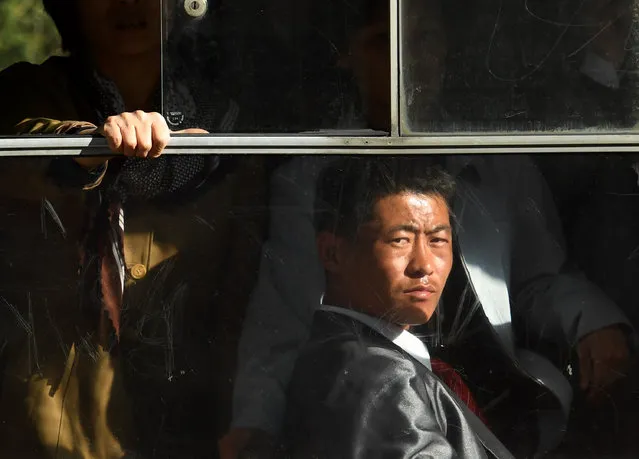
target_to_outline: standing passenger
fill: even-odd
[[[157,0],[45,0],[44,5],[59,29],[68,57],[52,57],[42,65],[16,64],[0,74],[0,95],[9,108],[0,117],[2,134],[104,134],[112,152],[109,158],[6,160],[2,173],[3,232],[3,259],[0,292],[2,323],[12,325],[0,340],[6,344],[0,415],[0,456],[25,457],[30,452],[47,457],[120,458],[132,453],[147,457],[199,457],[215,453],[215,435],[225,431],[230,415],[230,393],[237,331],[252,283],[260,245],[261,221],[256,210],[263,208],[264,189],[260,159],[212,156],[160,156],[171,134],[165,120],[158,113],[161,101],[161,3]],[[181,107],[185,126],[194,127],[196,120],[205,120],[207,130],[232,130],[239,109],[214,82],[174,78],[171,68],[165,68],[164,88],[167,103]],[[20,330],[14,321],[24,316],[31,328]]]

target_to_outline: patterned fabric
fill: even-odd
[[[122,251],[124,232],[124,213],[122,207],[116,203],[112,203],[108,210],[107,217],[110,224],[110,231],[106,234],[101,234],[98,246],[100,251],[100,285],[104,310],[115,330],[117,339],[119,339],[120,313],[124,289],[125,267],[124,256]],[[100,343],[108,343],[108,328],[101,319],[100,324]],[[104,313],[102,319],[106,318]]]
[[[462,378],[452,366],[441,360],[435,358],[431,358],[431,364],[433,372],[457,395],[468,408],[484,422],[484,424],[488,425],[487,421],[475,400],[470,390]]]
[[[218,162],[218,157],[188,156],[176,158],[162,157],[152,160],[137,158],[126,158],[118,171],[117,179],[110,186],[108,199],[125,202],[130,198],[153,199],[163,194],[178,191],[198,176],[210,161]],[[115,83],[102,76],[94,69],[87,68],[80,62],[76,62],[77,73],[84,76],[85,91],[91,100],[97,125],[102,125],[108,117],[126,112],[126,105]],[[187,87],[170,76],[164,78],[163,87],[159,88],[153,96],[154,110],[159,111],[164,99],[169,110],[179,109],[187,120],[194,120],[196,116],[196,105]],[[171,64],[166,62],[167,75],[171,75]]]
[[[89,172],[69,159],[53,161],[49,168],[49,174],[59,182],[89,191],[87,201],[89,209],[84,241],[81,245],[81,284],[83,309],[91,315],[97,310],[102,311],[98,322],[99,342],[106,349],[112,349],[115,343],[109,330],[113,330],[117,339],[119,336],[120,313],[126,274],[126,267],[123,251],[124,229],[124,205],[129,199],[148,200],[164,197],[201,185],[219,165],[219,156],[181,156],[177,157],[161,157],[155,160],[137,159],[126,159],[120,162],[118,172],[111,174],[104,186],[100,187],[105,179],[109,162]],[[29,118],[16,125],[18,132],[33,134],[68,135],[86,135],[94,133],[97,125],[81,121],[62,121],[43,118]],[[121,104],[119,94],[113,94],[114,105]],[[104,84],[112,91],[110,82]]]
[[[150,200],[195,188],[202,184],[219,164],[219,157],[162,157],[157,160],[126,160],[112,182],[106,186],[106,190],[98,189],[92,190],[88,199],[90,211],[81,264],[87,289],[83,294],[89,313],[97,308],[103,311],[99,321],[100,343],[107,349],[113,349],[119,337],[120,313],[122,305],[126,272],[123,248],[125,221],[124,204],[130,199]],[[109,327],[104,322],[108,317],[116,337],[115,342],[107,331]],[[94,290],[96,283],[99,288]]]
[[[122,306],[126,269],[123,250],[125,207],[129,201],[175,201],[202,186],[220,164],[220,157],[211,155],[203,156],[188,155],[184,156],[165,156],[155,159],[130,158],[111,160],[109,165],[87,172],[86,181],[96,180],[82,186],[88,192],[87,199],[88,209],[86,229],[81,252],[81,275],[82,307],[90,316],[99,311],[98,327],[100,344],[107,349],[113,349],[119,337],[120,313]],[[99,126],[110,116],[126,112],[126,106],[115,84],[84,64],[80,59],[72,58],[73,79],[94,110],[94,120]],[[197,117],[197,107],[188,87],[177,79],[171,77],[170,66],[165,66],[165,77],[162,85],[153,97],[154,105],[159,112],[162,100],[170,111],[175,106],[184,114],[185,123],[192,123]],[[80,134],[89,133],[95,125],[82,122],[61,122],[49,120],[27,120],[22,128],[30,132]],[[237,104],[227,101],[216,106],[229,108],[216,127],[227,131],[233,129],[239,110]],[[66,178],[81,174],[78,166],[66,160],[63,169],[76,172],[64,172]]]

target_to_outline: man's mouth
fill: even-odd
[[[414,298],[424,300],[431,298],[435,294],[436,290],[433,286],[428,285],[424,286],[425,285],[415,286],[415,287],[404,290],[404,293]]]
[[[420,285],[404,290],[405,293],[409,293],[425,291],[431,293],[435,293],[435,290],[436,291],[434,287],[430,285]]]

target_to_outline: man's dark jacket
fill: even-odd
[[[296,364],[289,392],[280,456],[303,459],[448,458],[512,458],[511,454],[442,382],[425,366],[384,336],[354,319],[331,312],[319,311],[315,314],[311,338],[304,348]]]

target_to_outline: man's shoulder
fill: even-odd
[[[370,373],[383,378],[390,373],[412,377],[416,376],[427,377],[428,370],[391,341],[366,325],[354,319],[338,314],[319,310],[314,317],[311,337],[302,350],[298,362],[300,366],[306,367],[305,371],[323,372],[328,367],[332,368],[333,373],[337,372],[345,374],[354,379],[363,378],[370,380]]]
[[[307,347],[329,347],[334,348],[349,347],[354,344],[362,348],[362,350],[372,346],[392,347],[393,343],[365,324],[351,317],[336,312],[319,309],[314,313],[313,317],[311,337]]]

